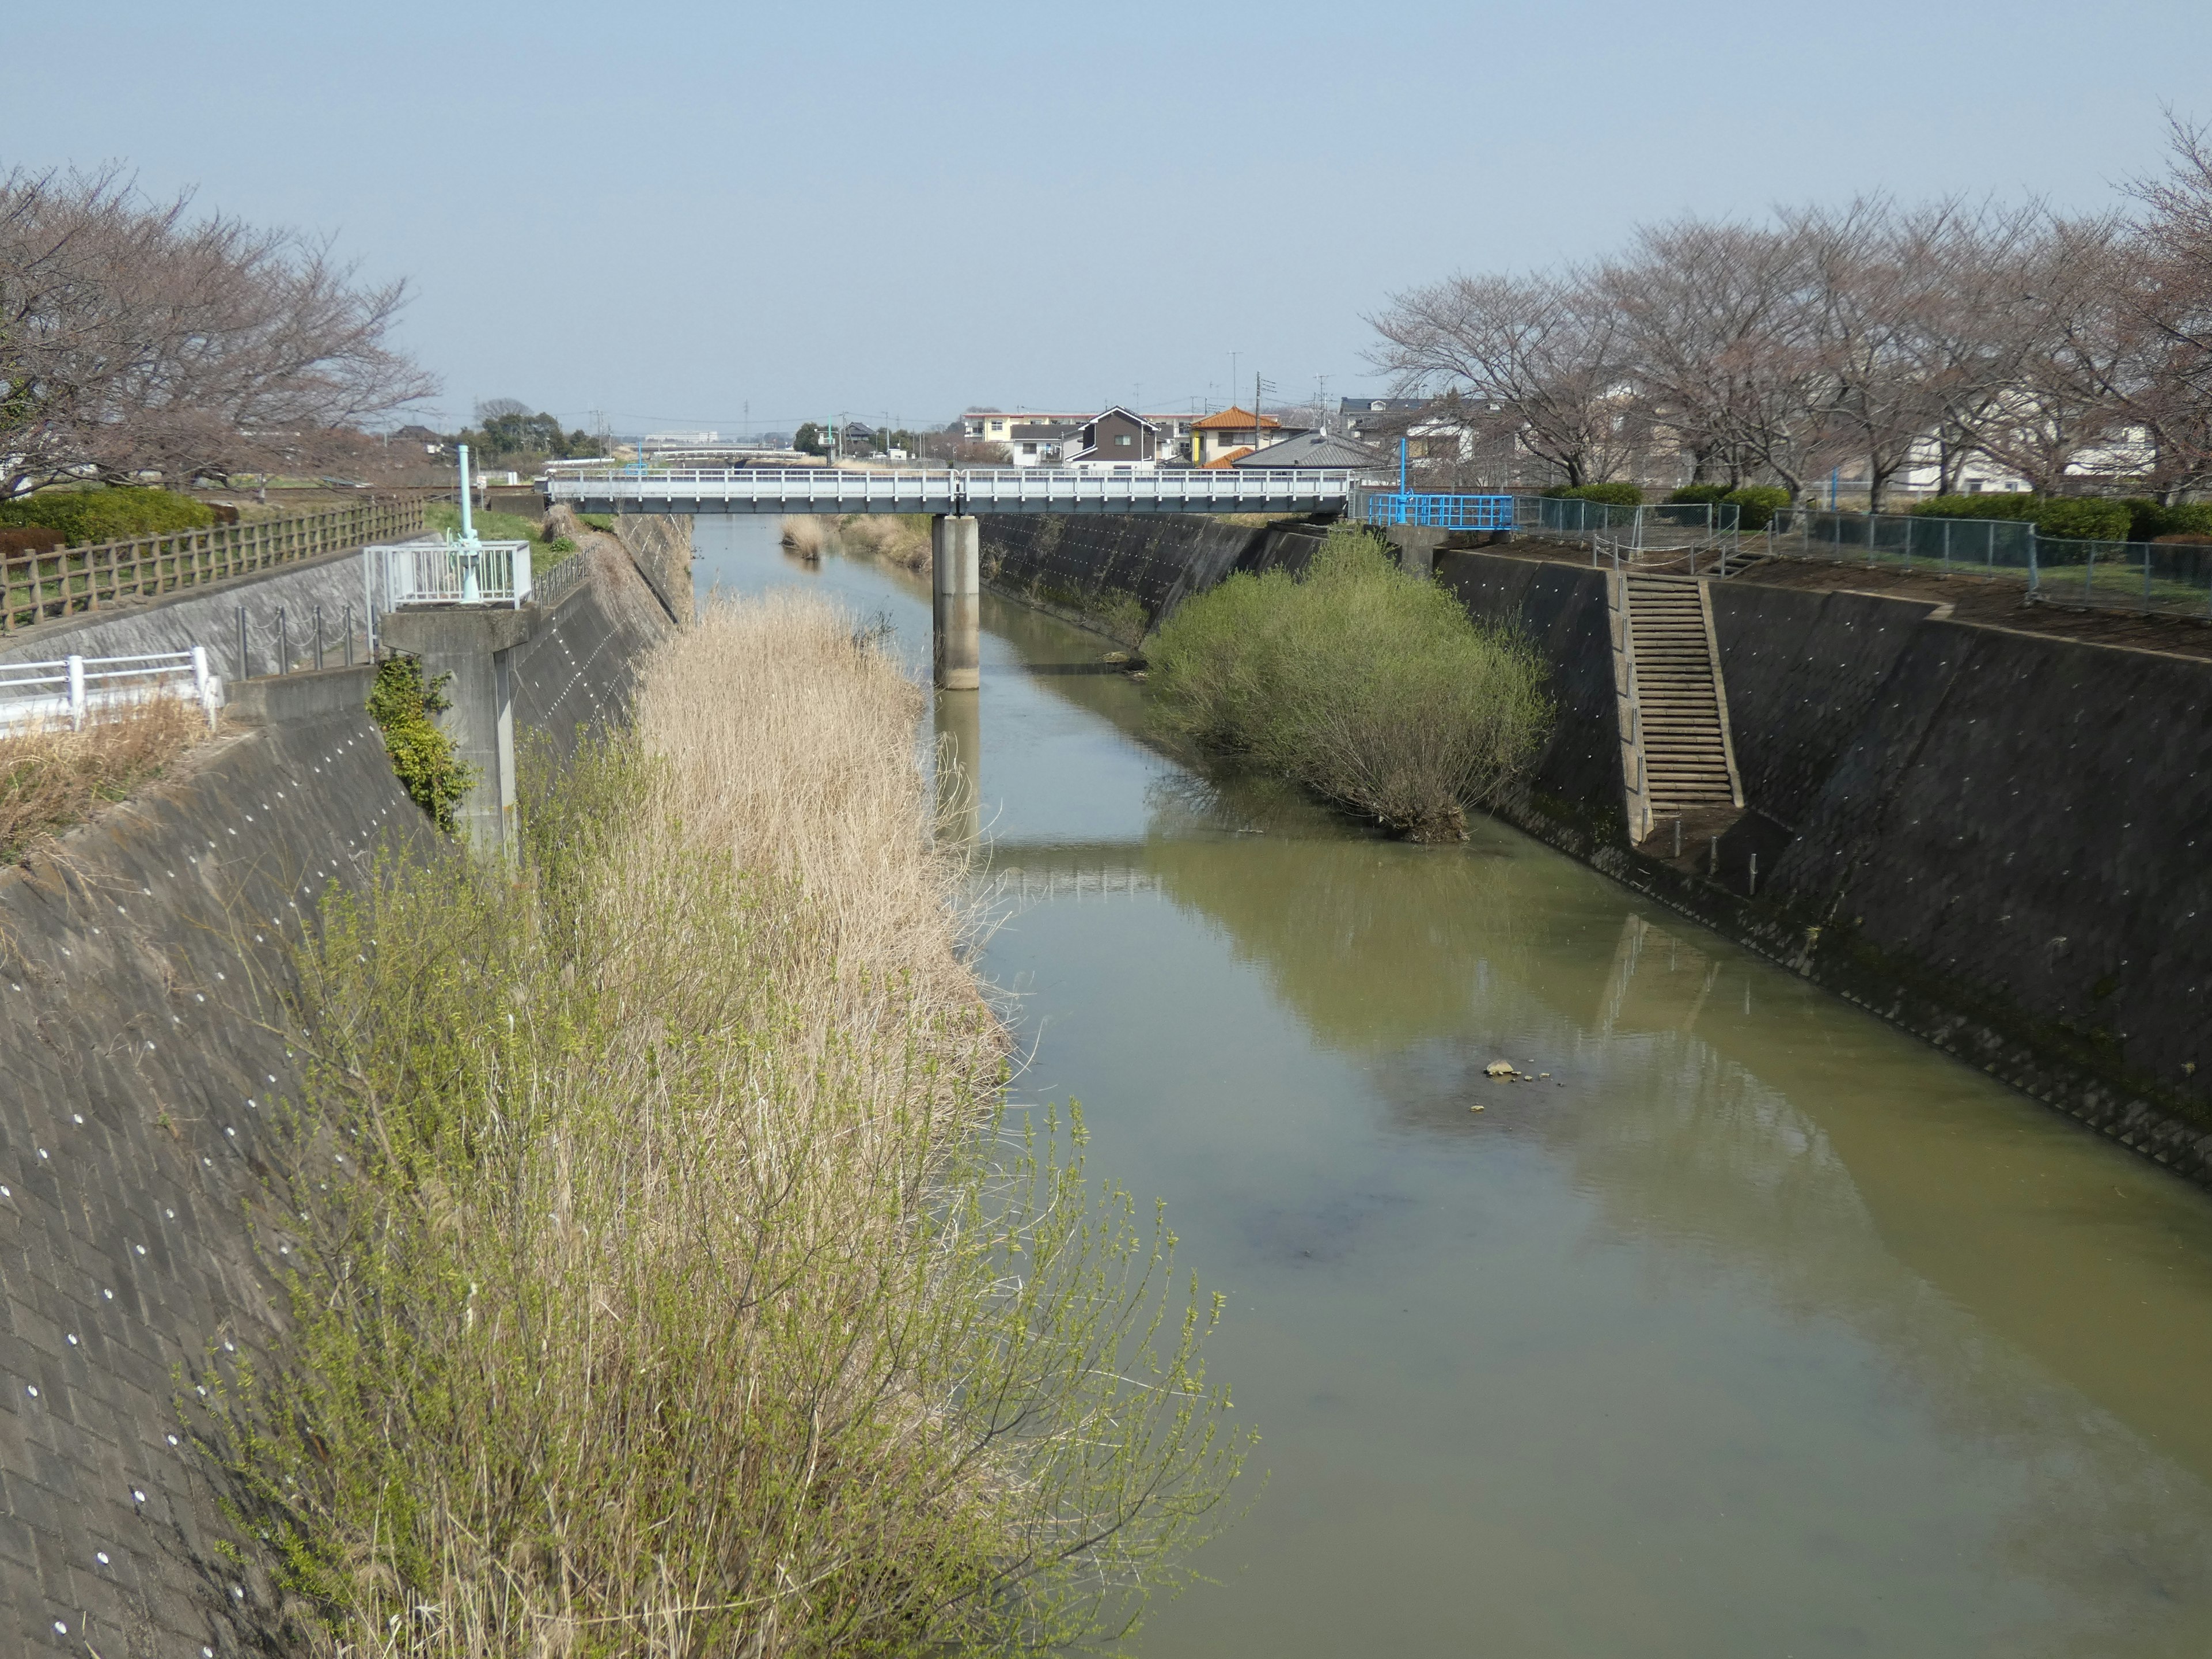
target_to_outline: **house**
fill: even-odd
[[[1035,419],[1009,422],[1005,438],[989,441],[1006,443],[1013,465],[1019,467],[1059,465],[1070,440],[1074,438],[1083,430],[1080,422]]]
[[[420,443],[428,455],[443,454],[448,441],[447,438],[419,424],[409,424],[398,428],[390,434],[391,438],[408,443]]]
[[[1395,467],[1395,460],[1387,459],[1381,449],[1326,431],[1297,434],[1256,450],[1233,451],[1227,465],[1240,468],[1348,469],[1374,473]]]
[[[1117,404],[1090,418],[1064,443],[1060,464],[1074,470],[1094,471],[1153,470],[1160,459],[1160,432],[1154,423]]]
[[[1345,397],[1340,400],[1340,429],[1357,441],[1377,442],[1406,431],[1419,414],[1430,407],[1430,400],[1423,398],[1366,398]]]
[[[1006,445],[1016,465],[1048,465],[1042,447],[1050,441],[1041,434],[1027,440],[1016,435],[1017,427],[1060,427],[1071,435],[1093,417],[1093,410],[1006,410],[977,408],[965,411],[958,424],[964,442]],[[1172,461],[1186,455],[1194,416],[1188,412],[1141,414],[1139,417],[1153,426],[1158,446],[1158,460]],[[1026,455],[1019,446],[1024,441],[1036,441],[1041,447],[1035,456]],[[1056,441],[1065,446],[1066,436]]]
[[[1192,422],[1192,464],[1201,468],[1232,465],[1237,451],[1252,451],[1287,434],[1278,419],[1232,406]]]

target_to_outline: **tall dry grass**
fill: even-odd
[[[205,717],[198,707],[165,697],[125,706],[78,731],[64,725],[28,728],[0,735],[0,866],[17,863],[63,831],[93,817],[103,805],[120,801],[166,771],[185,750],[210,736]]]
[[[922,514],[848,514],[839,520],[837,535],[846,546],[916,573],[928,570],[933,555],[929,515]]]
[[[913,738],[922,701],[874,638],[817,599],[719,603],[647,661],[632,733],[530,779],[522,881],[494,879],[459,859],[405,869],[328,911],[299,1024],[315,1062],[269,1236],[293,1281],[300,1338],[274,1376],[212,1372],[227,1409],[202,1426],[231,1476],[242,1540],[268,1540],[292,1596],[291,1638],[327,1653],[449,1656],[1035,1652],[1126,1623],[1128,1593],[1170,1583],[1239,1455],[1197,1353],[1216,1307],[1175,1287],[1164,1237],[1046,1143],[998,1136],[1006,1039],[963,955]]]
[[[786,515],[781,520],[780,542],[784,550],[810,562],[817,562],[827,549],[832,534],[831,521],[817,515]]]

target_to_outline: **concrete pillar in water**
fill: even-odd
[[[980,686],[980,536],[977,519],[964,515],[940,515],[932,519],[934,684],[942,691],[974,691]]]
[[[437,718],[439,726],[454,739],[459,760],[475,769],[476,781],[462,799],[458,814],[461,833],[478,856],[513,862],[519,855],[519,821],[516,798],[512,665],[514,652],[532,638],[539,613],[535,608],[398,610],[382,617],[381,642],[392,650],[420,658],[426,682],[450,675],[442,692],[452,706]]]
[[[934,760],[935,797],[939,836],[970,845],[980,839],[981,824],[980,787],[981,732],[979,693],[947,691],[939,693],[934,700],[935,754]]]

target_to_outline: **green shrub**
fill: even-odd
[[[380,729],[396,775],[410,798],[433,817],[441,833],[453,834],[458,827],[457,811],[460,800],[476,780],[476,769],[459,762],[453,739],[435,724],[433,716],[452,707],[441,691],[450,675],[426,680],[419,658],[395,655],[380,664],[366,708]]]
[[[46,527],[60,532],[67,544],[80,545],[207,526],[216,522],[213,509],[195,499],[163,489],[137,487],[118,487],[97,489],[46,491],[0,504],[0,525]]]
[[[2212,535],[2212,503],[2163,504],[2143,497],[2130,497],[2120,502],[2130,510],[2129,540],[2146,543],[2171,535]]]
[[[1790,500],[1788,490],[1774,486],[1746,486],[1729,492],[1722,499],[1740,507],[1740,529],[1747,533],[1765,531],[1771,524],[1776,513],[1788,507]]]
[[[1100,592],[1087,605],[1096,628],[1132,653],[1139,649],[1152,621],[1150,610],[1138,596],[1123,590],[1109,588]]]
[[[1149,651],[1154,727],[1166,738],[1291,778],[1329,800],[1419,842],[1463,837],[1465,806],[1485,800],[1532,756],[1551,722],[1540,665],[1523,641],[1477,625],[1457,602],[1434,584],[1400,570],[1365,535],[1334,531],[1304,575],[1240,574],[1181,606],[1158,630]]]
[[[2055,538],[2124,541],[2130,538],[2131,515],[2126,503],[2116,500],[2081,497],[2061,497],[2045,500],[2033,514],[2039,536]]]
[[[1577,486],[1553,486],[1541,492],[1546,496],[1560,499],[1581,499],[1607,505],[1636,506],[1643,504],[1643,493],[1638,486],[1626,482],[1609,482]]]
[[[1986,494],[1941,495],[1919,502],[1911,509],[1912,516],[1942,518],[2016,520],[2032,520],[2039,497],[2028,493],[1990,493]]]
[[[1729,486],[1723,483],[1706,483],[1690,484],[1674,490],[1665,499],[1667,504],[1718,504],[1729,500]]]
[[[2095,497],[2042,496],[2023,491],[1938,496],[1917,504],[1911,510],[1913,516],[2033,522],[2039,536],[2063,539],[2130,539],[2133,514],[2126,501]]]

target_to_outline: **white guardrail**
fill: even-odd
[[[425,541],[372,546],[367,556],[380,563],[383,594],[375,603],[379,611],[409,605],[479,604],[519,607],[533,592],[531,543],[518,540],[478,542],[473,564],[460,543]]]
[[[103,712],[164,698],[197,702],[203,708],[211,730],[225,699],[222,680],[210,671],[206,649],[197,646],[183,651],[103,658],[72,656],[47,661],[0,664],[0,731],[67,722],[76,730]]]
[[[800,514],[1150,513],[1314,512],[1346,507],[1359,474],[1346,469],[1167,469],[1152,471],[1102,472],[1038,468],[868,472],[828,468],[616,471],[545,479],[547,498],[588,511],[742,512]]]

